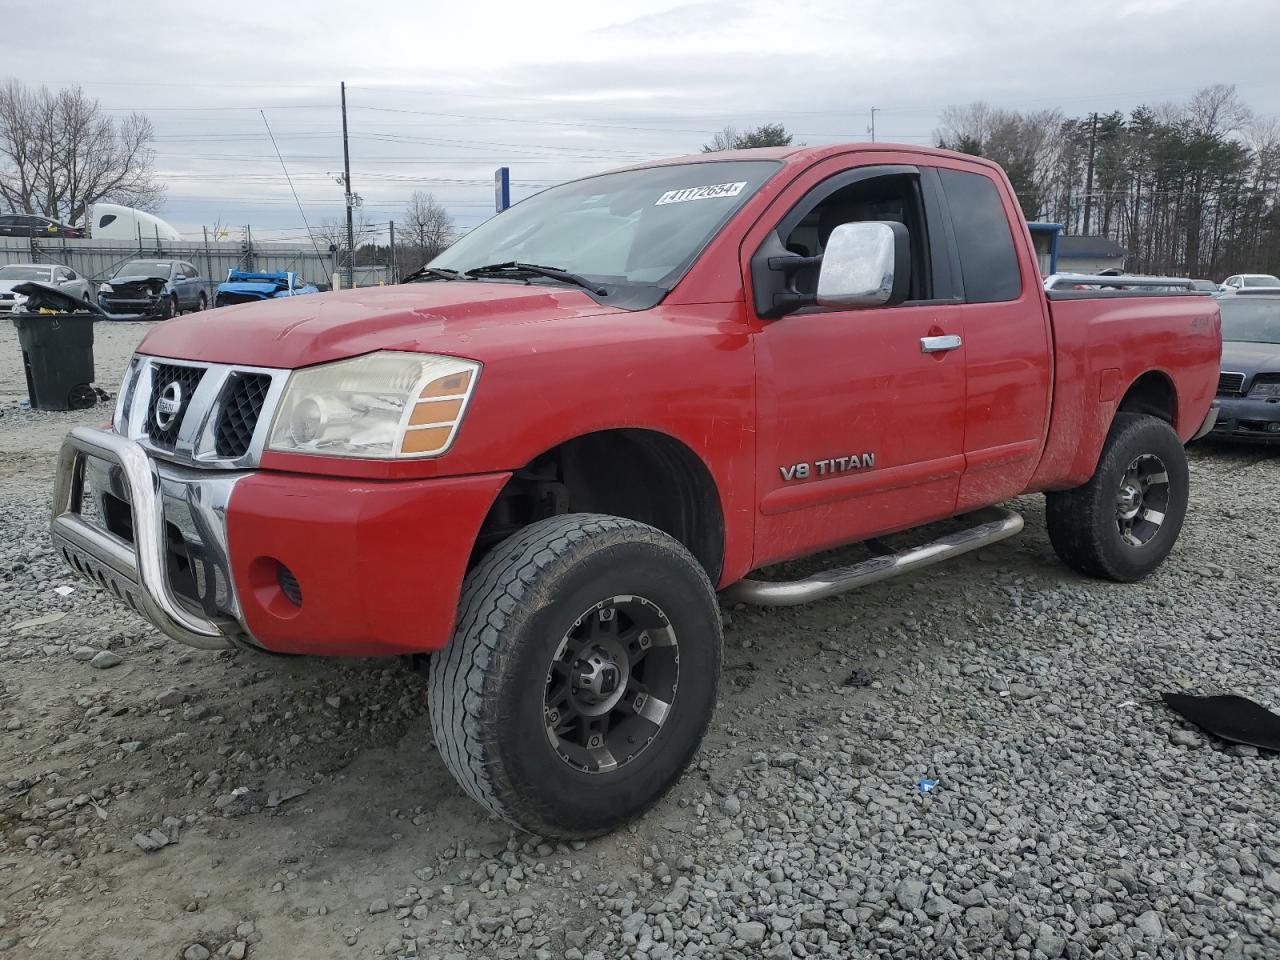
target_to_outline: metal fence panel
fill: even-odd
[[[144,240],[140,243],[132,241],[59,238],[30,238],[0,237],[0,263],[62,263],[98,284],[110,279],[126,261],[141,258],[179,259],[192,263],[205,279],[210,295],[231,269],[237,267],[267,272],[293,272],[321,286],[332,267],[329,257],[318,256],[313,246],[278,243],[207,242]],[[386,282],[387,270],[382,266],[356,267],[356,286],[368,286]]]

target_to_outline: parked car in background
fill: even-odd
[[[0,236],[23,237],[57,237],[80,238],[84,236],[84,228],[70,226],[44,216],[24,214],[0,214]]]
[[[1280,288],[1273,289],[1245,289],[1220,301],[1223,346],[1218,393],[1219,416],[1211,436],[1228,439],[1280,443]]]
[[[214,306],[218,307],[300,295],[319,293],[319,288],[292,272],[253,272],[234,269],[228,271],[227,280],[219,285],[214,295]]]
[[[161,319],[168,319],[186,311],[205,309],[209,303],[204,281],[191,263],[178,260],[157,259],[153,260],[135,260],[124,264],[113,278],[99,287],[98,304],[106,313],[120,315],[141,315]]]
[[[1231,276],[1225,279],[1219,288],[1219,293],[1231,295],[1247,288],[1269,287],[1280,288],[1280,278],[1273,275],[1261,274],[1242,274]]]
[[[1198,279],[1192,281],[1196,291],[1213,294],[1219,292],[1219,285],[1213,281],[1208,279]]]
[[[37,282],[54,288],[89,303],[93,300],[91,285],[87,279],[65,265],[15,263],[0,267],[0,313],[10,313],[21,307],[26,298],[19,292],[13,291],[15,286],[28,282]]]

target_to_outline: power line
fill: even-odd
[[[281,165],[303,222],[309,228],[305,213],[283,158],[276,143],[269,124],[265,115],[265,111],[260,111],[260,113]],[[319,249],[315,242],[314,236],[312,236],[311,241],[321,265],[321,269],[325,271],[326,283],[330,282],[330,278],[327,270],[324,265],[323,258],[320,254]]]

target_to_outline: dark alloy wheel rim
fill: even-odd
[[[677,691],[679,676],[679,649],[676,634],[664,612],[654,603],[639,596],[621,595],[599,602],[576,619],[560,642],[547,672],[544,697],[544,720],[547,737],[554,751],[568,765],[586,773],[609,773],[629,764],[652,743],[668,718]]]
[[[1157,535],[1165,520],[1170,498],[1170,483],[1167,469],[1163,461],[1155,454],[1144,454],[1134,459],[1127,468],[1116,495],[1116,516],[1118,530],[1122,540],[1130,547],[1144,547]]]

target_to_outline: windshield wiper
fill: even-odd
[[[464,279],[463,275],[457,271],[444,268],[437,268],[424,266],[402,278],[401,283],[416,282],[438,279],[449,280],[457,280]]]
[[[544,266],[513,261],[484,265],[465,271],[465,275],[475,277],[506,273],[521,273],[537,275],[574,284],[598,295],[605,296],[608,291],[600,285],[578,274],[556,267]]]

